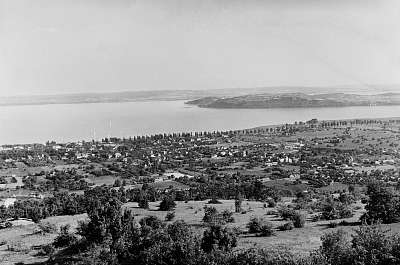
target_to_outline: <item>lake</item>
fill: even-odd
[[[351,107],[331,108],[294,108],[272,109],[209,109],[186,105],[181,101],[149,101],[145,102],[111,103],[79,104],[41,105],[13,106],[0,106],[0,144],[25,143],[43,143],[48,140],[54,140],[62,142],[97,139],[111,136],[124,137],[139,135],[174,132],[204,131],[240,129],[266,125],[289,123],[296,121],[305,121],[313,118],[322,119],[382,118],[387,117],[397,117],[400,113],[400,106]]]

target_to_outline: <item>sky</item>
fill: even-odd
[[[31,94],[51,94],[85,92],[102,92],[177,89],[204,89],[275,86],[339,86],[343,85],[366,86],[373,84],[400,84],[400,1],[394,0],[185,0],[0,0],[0,96],[7,96]]]

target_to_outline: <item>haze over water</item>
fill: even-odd
[[[43,143],[48,140],[54,140],[60,142],[99,139],[110,136],[121,137],[126,137],[138,135],[147,135],[159,133],[228,130],[243,129],[266,125],[272,125],[286,123],[292,123],[296,121],[305,121],[313,118],[322,119],[382,118],[399,116],[400,106],[351,107],[333,108],[295,108],[273,109],[208,109],[185,105],[183,101],[150,101],[146,102],[112,103],[49,105],[7,106],[0,107],[0,144],[33,143]]]

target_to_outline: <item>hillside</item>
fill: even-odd
[[[284,108],[307,107],[341,107],[350,106],[391,105],[400,105],[400,93],[388,93],[372,95],[364,95],[340,93],[314,94],[294,93],[273,94],[267,93],[262,94],[254,94],[232,97],[208,97],[186,102],[188,104],[206,108]]]

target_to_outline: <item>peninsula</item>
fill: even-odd
[[[243,109],[254,108],[293,108],[326,107],[368,106],[400,105],[400,93],[386,93],[371,95],[365,95],[341,93],[312,94],[298,93],[282,93],[278,94],[266,93],[260,94],[252,94],[230,97],[205,97],[190,101],[187,101],[186,104],[199,106],[205,108],[239,108]]]

